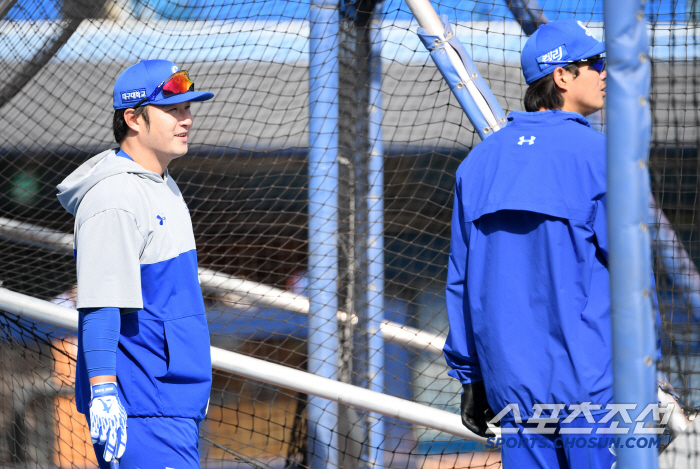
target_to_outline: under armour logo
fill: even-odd
[[[518,145],[523,145],[523,143],[527,143],[530,145],[534,144],[534,142],[536,138],[535,136],[531,136],[530,139],[525,139],[524,135],[519,138]]]
[[[156,218],[160,220],[160,225],[163,225],[166,220],[167,219],[163,216],[159,215],[158,214]]]

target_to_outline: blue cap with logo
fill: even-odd
[[[171,77],[181,69],[174,63],[164,60],[146,60],[133,65],[122,72],[117,79],[113,91],[113,109],[125,109],[144,104],[166,105],[190,101],[205,101],[214,97],[213,92],[201,91],[195,91],[193,85],[191,91],[165,96],[161,88],[156,95],[152,97],[153,93]]]
[[[605,44],[595,38],[590,30],[580,21],[573,19],[565,19],[542,25],[526,42],[521,55],[521,64],[526,83],[529,84],[551,73],[558,67],[566,66],[569,61],[577,61],[585,59],[601,54],[605,51]]]

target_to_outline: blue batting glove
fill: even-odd
[[[126,442],[127,416],[124,408],[119,400],[116,383],[111,382],[91,385],[90,418],[90,431],[92,443],[105,444],[104,457],[105,463],[121,457],[125,450]]]

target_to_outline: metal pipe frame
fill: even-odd
[[[446,432],[456,436],[484,443],[485,439],[478,436],[463,427],[459,415],[454,414],[396,397],[376,392],[256,358],[211,346],[212,368],[310,395],[355,407],[418,425]],[[0,310],[18,316],[23,319],[56,326],[77,332],[79,317],[77,310],[0,288]],[[69,390],[57,391],[58,383],[49,383],[57,385],[45,390],[50,395]],[[66,333],[57,330],[56,334]]]
[[[370,43],[369,72],[370,72],[368,141],[370,149],[368,169],[368,215],[367,266],[368,304],[367,308],[369,344],[368,357],[369,390],[381,392],[385,389],[384,350],[385,343],[382,331],[384,320],[384,241],[383,237],[384,227],[384,176],[383,172],[384,152],[382,141],[382,104],[381,21],[383,2],[379,1],[374,4],[374,10],[370,24]],[[383,447],[386,440],[387,428],[385,420],[378,413],[371,413],[368,434],[370,451],[369,458],[370,467],[383,467],[385,460]]]
[[[308,371],[324,378],[338,379],[338,350],[339,346],[337,313],[338,309],[338,201],[339,101],[339,35],[340,17],[337,0],[311,0],[309,50],[309,149],[308,164],[309,186],[308,286],[309,306]],[[334,468],[339,467],[338,443],[338,403],[314,396],[309,399],[307,422],[309,434],[308,451],[310,469]]]

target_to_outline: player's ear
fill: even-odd
[[[124,116],[124,120],[127,126],[131,129],[138,132],[142,123],[139,118],[140,116],[136,115],[135,109],[129,108],[125,110]]]
[[[573,79],[573,75],[562,67],[557,67],[552,73],[553,79],[556,85],[560,90],[564,91],[568,90],[570,84]]]

